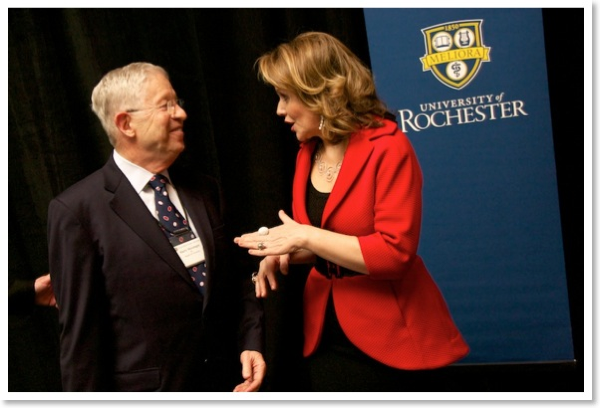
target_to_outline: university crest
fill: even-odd
[[[425,40],[426,53],[421,59],[423,66],[423,71],[431,71],[438,80],[449,87],[456,89],[462,89],[475,78],[483,62],[488,62],[491,48],[483,45],[481,27],[484,20],[463,21],[449,22],[423,29],[422,30]]]

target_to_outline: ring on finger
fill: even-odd
[[[263,242],[259,242],[257,248],[259,249],[257,250],[262,250],[266,249],[266,247],[264,243]]]
[[[251,280],[253,284],[256,284],[257,282],[257,272],[253,272],[251,276]]]

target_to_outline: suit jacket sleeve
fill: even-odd
[[[240,350],[255,350],[264,353],[263,323],[264,319],[264,314],[261,301],[256,296],[254,286],[249,278],[242,280],[242,318],[240,324]]]
[[[26,280],[16,279],[9,277],[9,314],[25,314],[33,309],[35,301],[35,292],[34,288],[35,282],[34,280]]]
[[[241,308],[240,313],[238,347],[240,352],[247,350],[253,350],[264,353],[264,311],[262,301],[256,297],[254,284],[251,281],[251,274],[255,270],[254,259],[248,256],[246,252],[235,252],[238,248],[232,245],[234,235],[228,226],[227,240],[228,244],[228,252],[225,256],[234,261],[231,267],[238,283],[238,294]],[[226,219],[224,201],[222,191],[219,187],[220,194],[221,212]]]
[[[227,221],[226,206],[222,190],[217,180],[212,180],[215,186],[209,190],[214,191],[213,201],[218,202],[220,220],[225,226],[227,239],[223,251],[218,251],[216,256],[225,258],[230,262],[224,263],[229,271],[216,271],[227,276],[233,276],[233,281],[237,283],[234,293],[237,297],[234,301],[240,303],[240,317],[238,337],[238,347],[240,352],[247,350],[253,350],[264,353],[264,338],[263,334],[264,314],[262,301],[255,296],[254,284],[250,281],[253,269],[252,259],[246,253],[234,252],[237,248],[232,244],[234,236]],[[230,281],[227,279],[225,291],[231,291]],[[232,294],[222,294],[221,298],[228,298]]]
[[[230,308],[235,304],[239,310],[234,315],[239,318],[237,346],[239,351],[252,350],[263,352],[264,347],[263,332],[263,311],[262,302],[256,298],[254,287],[250,280],[253,266],[247,253],[236,252],[237,248],[233,243],[233,235],[227,222],[226,205],[220,183],[214,178],[204,175],[189,176],[195,172],[189,171],[185,174],[180,167],[169,170],[173,176],[178,176],[178,189],[193,195],[195,191],[202,191],[206,198],[205,202],[211,224],[214,230],[213,237],[215,241],[215,263],[219,265],[214,272],[217,276],[212,277],[213,284],[209,285],[210,295],[209,303],[221,311],[220,315],[225,316],[224,311]]]
[[[60,201],[55,199],[49,204],[48,221],[49,259],[50,271],[58,307],[63,311],[58,316],[71,316],[71,318],[60,323],[65,325],[61,335],[61,366],[64,390],[110,390],[104,364],[110,361],[110,355],[107,351],[111,346],[101,336],[109,331],[106,307],[102,302],[105,298],[102,293],[104,286],[98,260],[95,254],[93,243],[75,215],[75,212]]]

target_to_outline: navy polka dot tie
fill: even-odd
[[[155,197],[156,212],[162,229],[167,237],[172,237],[176,231],[184,230],[191,231],[187,221],[177,209],[170,199],[165,185],[168,181],[166,177],[159,174],[154,176],[150,179],[149,184],[153,189]],[[199,290],[204,296],[204,289],[206,278],[206,266],[204,261],[187,269]]]

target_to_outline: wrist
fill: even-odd
[[[316,242],[317,237],[319,230],[318,228],[310,225],[305,225],[303,228],[303,232],[301,235],[301,241],[298,249],[304,249],[308,251],[313,252],[313,243]]]

